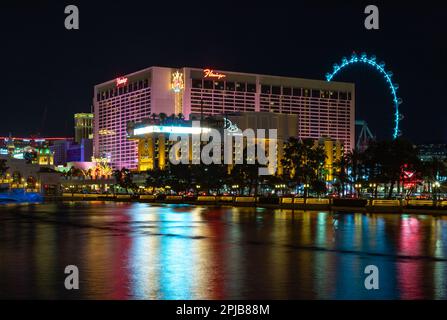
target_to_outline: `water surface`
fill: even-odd
[[[447,299],[447,218],[426,215],[364,214],[342,214],[253,208],[210,207],[103,202],[71,202],[18,206],[0,206],[0,298],[81,299]],[[80,273],[80,290],[70,292],[64,288],[64,270],[67,265],[77,265]],[[380,290],[369,291],[364,288],[364,268],[369,265],[376,265],[380,271]]]

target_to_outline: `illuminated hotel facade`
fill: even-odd
[[[298,137],[316,139],[326,137],[342,142],[345,150],[350,150],[354,147],[355,133],[355,84],[253,74],[194,68],[176,68],[152,67],[94,86],[94,157],[104,157],[110,159],[111,164],[116,170],[125,167],[131,169],[138,169],[138,142],[129,139],[126,130],[129,121],[137,122],[156,114],[164,113],[168,115],[181,113],[188,119],[190,114],[216,115],[237,112],[267,112],[297,115],[296,129]]]

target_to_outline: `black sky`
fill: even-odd
[[[1,2],[0,7],[1,74],[0,85],[2,91],[0,103],[1,113],[0,135],[12,134],[18,136],[40,133],[46,136],[73,135],[73,113],[89,111],[92,103],[93,85],[153,65],[180,67],[211,67],[216,69],[320,79],[344,56],[349,56],[353,51],[374,54],[394,72],[394,79],[400,86],[399,93],[404,101],[400,109],[406,118],[401,123],[404,136],[416,142],[447,141],[446,111],[447,37],[447,3],[438,1],[411,2],[395,1],[324,1],[263,2],[259,1],[183,1],[177,4],[173,1],[63,1]],[[390,137],[392,129],[392,104],[389,91],[383,79],[366,66],[356,66],[338,75],[335,80],[356,83],[357,104],[356,108],[357,118],[366,120],[378,138]],[[369,31],[364,28],[364,9],[367,4],[376,4],[380,10],[380,31]],[[80,12],[80,30],[69,31],[64,28],[64,7],[69,4],[78,5]]]

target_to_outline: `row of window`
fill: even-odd
[[[192,79],[192,88],[207,89],[223,90],[232,91],[247,92],[251,92],[256,93],[256,84],[254,83],[239,82],[223,81],[217,81],[198,79]]]
[[[311,89],[295,87],[291,87],[268,85],[261,85],[261,94],[291,96],[309,97],[342,100],[351,100],[351,92],[322,90],[318,89]],[[201,89],[221,90],[230,91],[249,92],[256,93],[256,84],[252,83],[228,81],[216,81],[200,79],[192,79],[192,88]]]
[[[261,85],[261,97],[264,95],[292,96],[304,97],[321,98],[325,99],[342,100],[351,100],[352,98],[351,92],[337,91],[332,91],[315,89],[297,88],[285,87],[265,85]]]
[[[124,94],[132,92],[149,87],[149,80],[147,79],[143,79],[145,80],[141,80],[130,83],[124,86],[113,88],[99,92],[97,94],[96,100],[101,101],[107,99]]]

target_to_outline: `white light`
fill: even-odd
[[[187,134],[198,134],[208,132],[210,132],[210,128],[194,127],[169,126],[148,126],[140,128],[134,129],[134,136],[152,133],[166,133]]]

